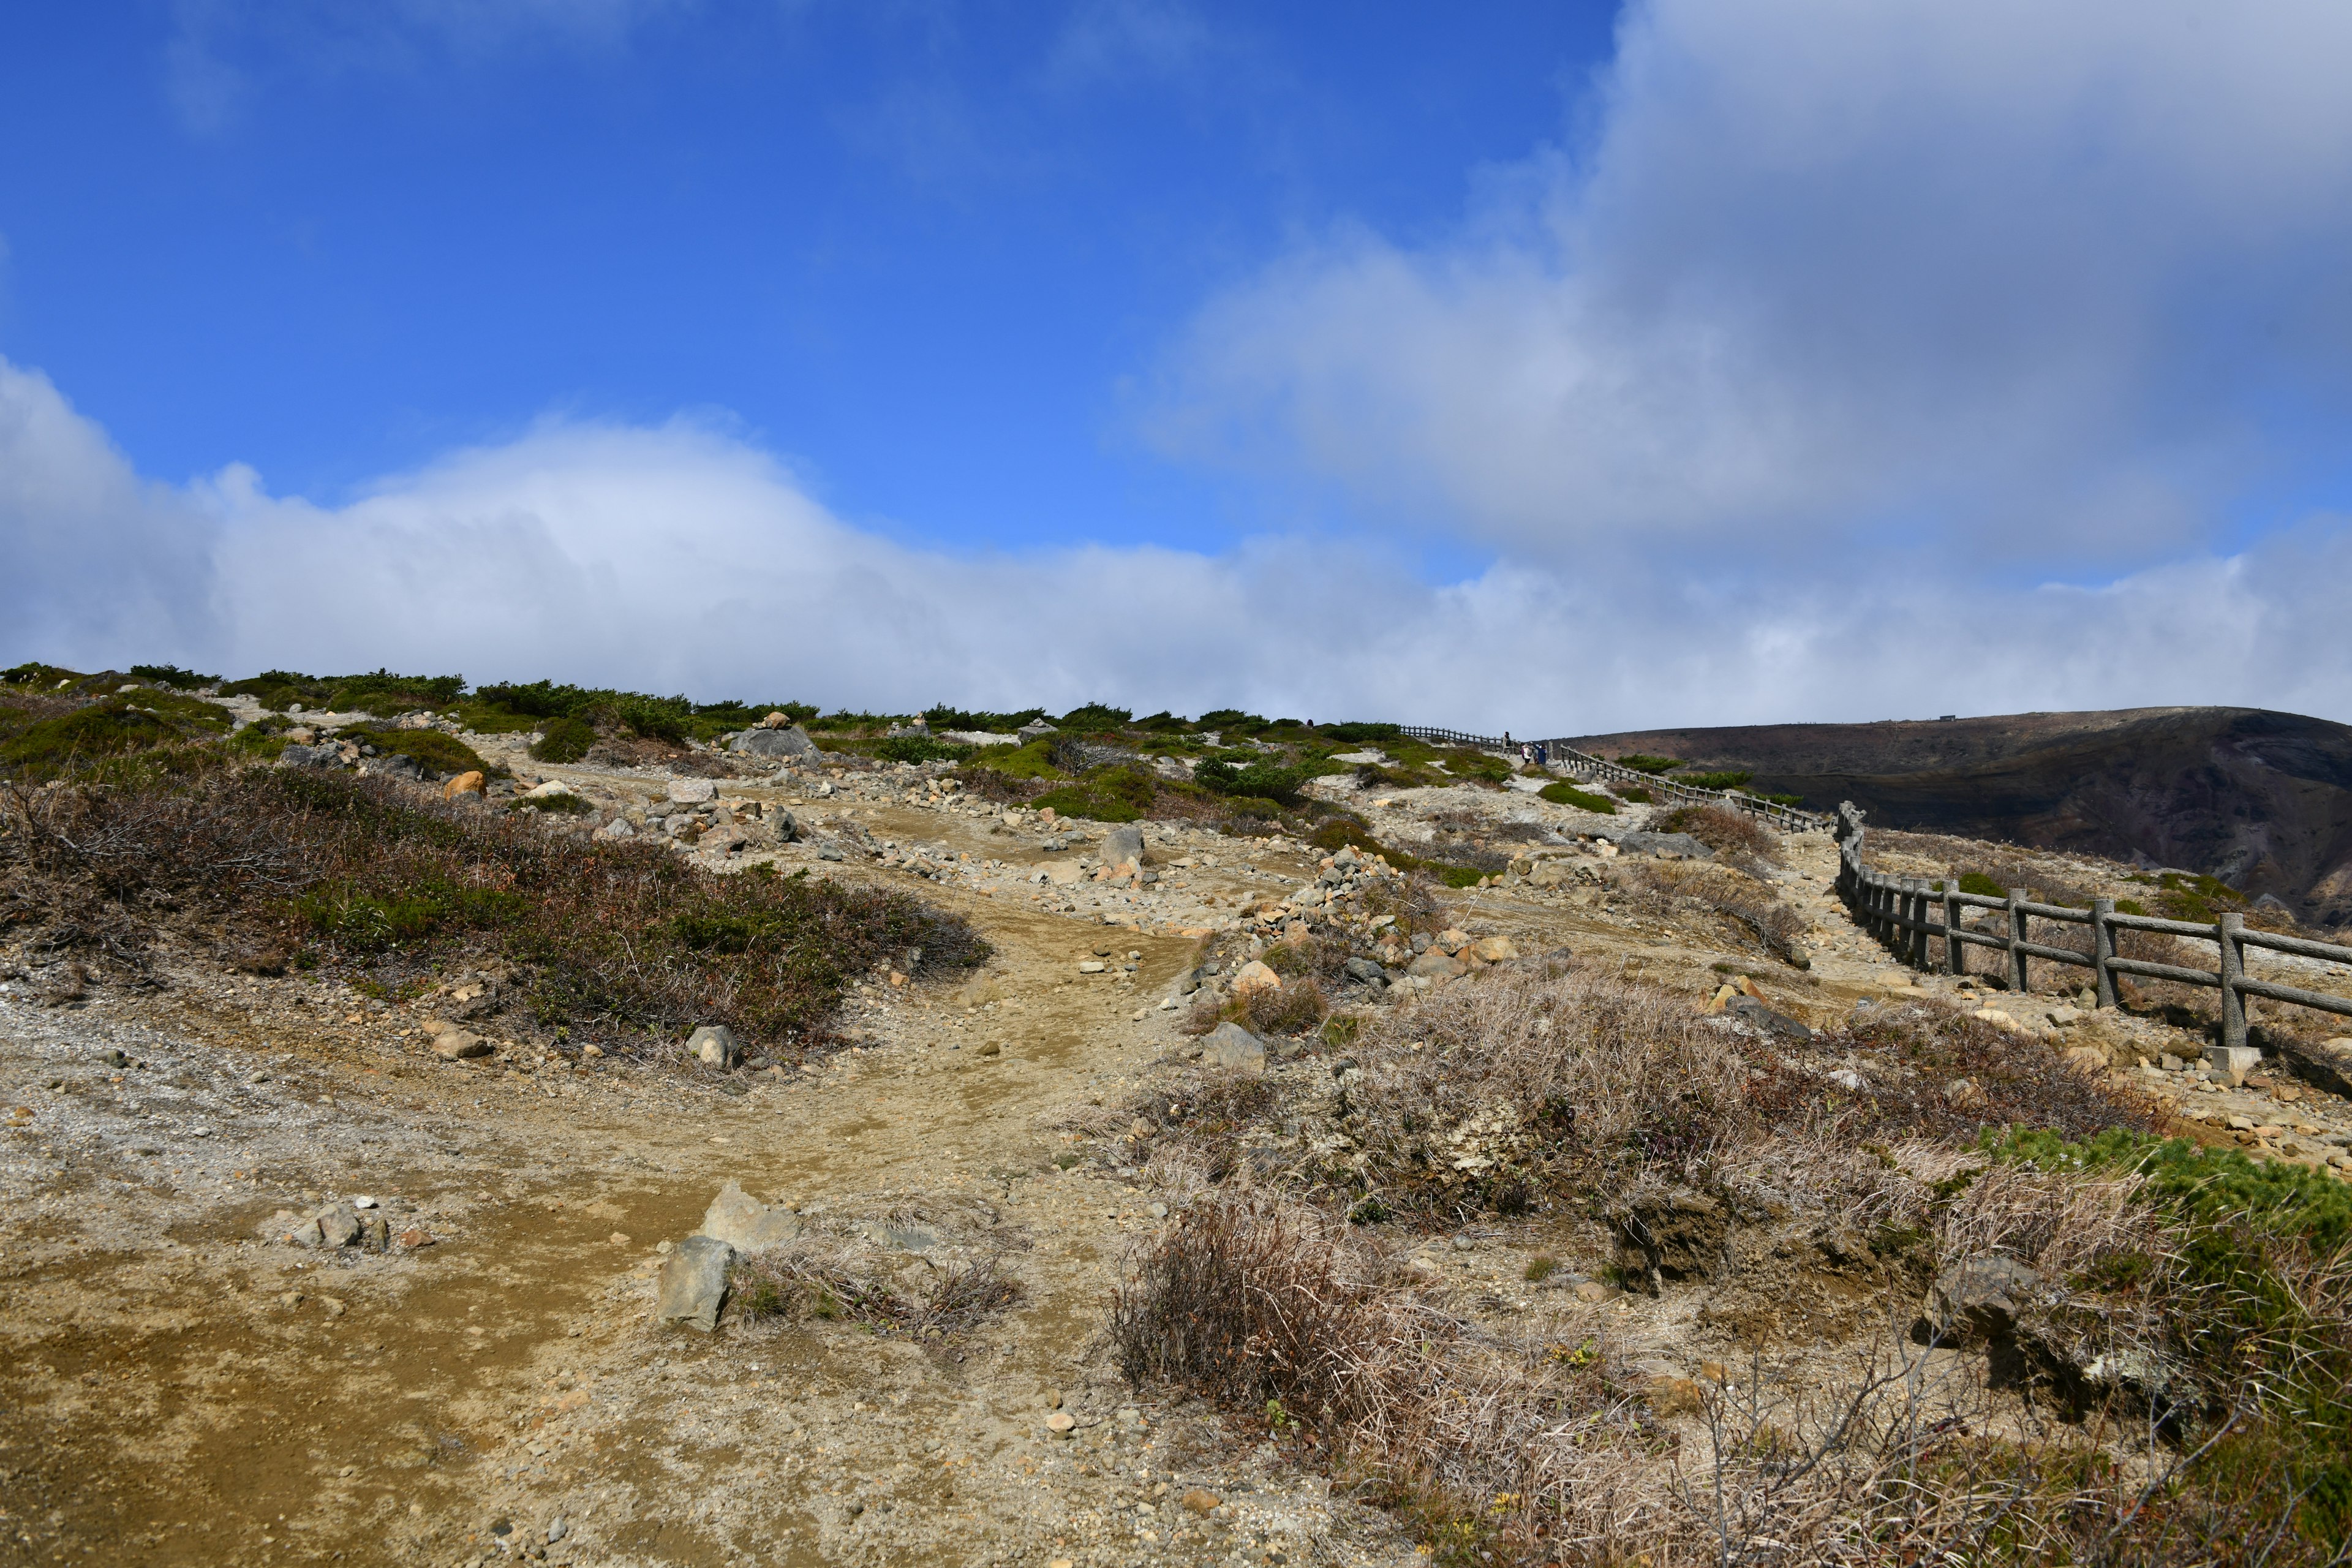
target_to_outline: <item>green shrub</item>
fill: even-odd
[[[549,720],[541,731],[541,739],[530,746],[529,753],[535,760],[553,763],[568,763],[579,762],[596,742],[599,738],[593,725],[583,719],[568,715]]]
[[[1229,760],[1213,759],[1200,763],[1193,773],[1193,784],[1217,795],[1261,798],[1286,805],[1296,803],[1299,787],[1310,774],[1308,770],[1261,760],[1240,764]]]
[[[1961,874],[1958,882],[1958,890],[1964,893],[1987,897],[2006,898],[2007,890],[1990,876],[1980,872],[1970,871]]]
[[[1654,775],[1663,774],[1684,765],[1682,760],[1641,753],[1628,753],[1613,759],[1618,764],[1639,772]]]
[[[1713,791],[1728,791],[1748,783],[1754,776],[1752,772],[1744,770],[1723,770],[1679,775],[1675,781],[1688,786]]]
[[[173,664],[156,665],[138,664],[131,666],[128,673],[133,678],[181,690],[194,690],[217,684],[219,677],[202,675]]]
[[[407,756],[425,769],[450,775],[475,770],[488,774],[501,773],[464,742],[439,731],[429,729],[403,729],[362,726],[342,730],[341,737],[361,744],[374,746],[380,753]]]
[[[1124,729],[1129,723],[1132,716],[1130,710],[1097,703],[1090,703],[1066,713],[1056,723],[1062,729],[1084,731]]]
[[[1082,784],[1051,791],[1027,803],[1034,810],[1051,809],[1062,816],[1115,823],[1133,822],[1143,815],[1139,809],[1115,796],[1099,794]]]
[[[320,683],[326,688],[325,704],[334,711],[364,711],[379,717],[395,717],[403,713],[423,710],[444,710],[454,705],[467,686],[462,675],[431,677],[397,675],[382,668],[370,674],[326,678]]]
[[[992,771],[1009,778],[1040,781],[1059,781],[1066,776],[1052,762],[1048,736],[1017,747],[990,747],[978,749],[971,754],[969,766]]]
[[[1031,722],[1044,718],[1045,710],[1039,708],[1025,709],[1017,712],[1002,712],[964,710],[940,704],[924,711],[923,718],[933,729],[1000,733],[1015,731]]]
[[[1401,735],[1401,726],[1391,723],[1366,722],[1346,722],[1321,726],[1320,732],[1333,740],[1360,745],[1396,741]]]
[[[1612,786],[1612,793],[1623,801],[1635,804],[1652,804],[1654,800],[1653,793],[1645,787],[1629,784],[1616,784]]]
[[[1581,790],[1563,781],[1548,784],[1538,792],[1538,797],[1551,803],[1571,806],[1590,812],[1614,815],[1617,804],[1605,795]]]

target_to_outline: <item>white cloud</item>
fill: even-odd
[[[2352,245],[2352,104],[2334,66],[2352,51],[2352,11],[2317,0],[2219,8],[2192,0],[1963,5],[1823,0],[1761,7],[1727,0],[1636,0],[1591,104],[1591,136],[1485,178],[1474,215],[1451,239],[1420,247],[1343,228],[1212,303],[1172,355],[1149,424],[1166,449],[1333,483],[1375,514],[1475,534],[1510,552],[1699,547],[1742,561],[1896,536],[1973,538],[1958,560],[2123,569],[2200,542],[2219,509],[2298,459],[2313,417],[2347,413],[2352,316],[2337,262]]]
[[[2179,702],[2251,703],[2352,716],[2336,586],[2352,575],[2352,525],[2323,518],[2236,558],[2197,557],[2092,589],[1964,590],[1900,563],[1753,594],[1650,572],[1500,563],[1465,584],[1433,587],[1380,552],[1323,538],[1264,539],[1221,557],[1150,547],[972,556],[910,548],[835,517],[773,458],[719,428],[686,419],[651,427],[558,422],[381,481],[340,505],[276,496],[242,467],[181,488],[150,484],[43,376],[0,364],[0,664],[35,658],[87,668],[165,659],[238,675],[277,666],[328,673],[375,668],[584,683],[904,710],[943,700],[971,707],[1067,706],[1093,699],[1194,713],[1223,705],[1312,718],[1364,717],[1553,734],[1656,724],[1843,719]]]

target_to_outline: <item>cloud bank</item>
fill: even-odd
[[[1979,560],[2060,571],[2137,567],[2204,542],[2232,500],[2313,455],[2352,410],[2352,305],[2338,264],[2352,243],[2352,104],[2332,65],[2352,52],[2352,10],[2312,0],[2218,8],[2192,0],[1957,5],[1828,0],[1756,7],[1723,0],[1651,0],[1628,5],[1585,132],[1515,167],[1487,171],[1462,230],[1424,245],[1343,227],[1233,289],[1202,312],[1164,373],[1149,419],[1165,450],[1328,483],[1369,514],[1473,535],[1517,553],[1675,549],[1728,552],[1745,564],[1801,548],[1875,548],[1887,538],[1970,541]]]
[[[583,682],[902,710],[940,700],[1001,708],[1097,700],[1195,713],[1226,704],[1309,718],[1368,717],[1557,734],[1664,722],[1741,722],[2168,702],[2250,702],[2326,714],[2352,712],[2335,589],[2352,567],[2352,526],[2325,519],[2232,558],[2200,556],[2089,589],[1952,595],[1927,572],[1809,584],[1765,597],[1691,586],[1671,572],[1590,577],[1555,567],[1501,563],[1465,583],[1433,586],[1382,553],[1309,538],[1258,540],[1223,556],[1140,547],[972,557],[910,547],[834,516],[774,458],[722,429],[684,419],[655,426],[549,422],[507,443],[458,452],[332,506],[277,495],[242,467],[181,487],[151,483],[41,375],[0,365],[0,661],[37,658],[91,668],[166,659],[236,674],[278,666],[326,673],[372,668]]]

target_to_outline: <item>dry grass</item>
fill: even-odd
[[[934,1268],[854,1239],[816,1235],[741,1255],[730,1268],[730,1307],[739,1322],[758,1323],[793,1319],[852,1321],[875,1331],[931,1341],[968,1332],[1018,1303],[1025,1293],[1020,1281],[1006,1270],[1003,1253]]]
[[[1810,966],[1802,943],[1808,926],[1802,915],[1780,901],[1767,882],[1735,865],[1688,861],[1640,863],[1625,868],[1619,884],[1632,904],[1657,919],[1676,920],[1697,910],[1722,916],[1744,928],[1770,955],[1800,967]]]
[[[1782,1383],[1758,1362],[1692,1390],[1699,1407],[1684,1419],[1659,1419],[1605,1312],[1573,1310],[1499,1329],[1474,1324],[1404,1278],[1380,1247],[1313,1208],[1257,1194],[1205,1194],[1133,1257],[1112,1307],[1111,1342],[1130,1381],[1182,1385],[1318,1453],[1335,1473],[1406,1516],[1437,1563],[2317,1563],[2339,1559],[2282,1515],[2277,1466],[2200,1478],[2244,1415],[2224,1416],[2201,1447],[2173,1445],[2154,1426],[2064,1426],[1994,1394],[1973,1371],[1921,1357],[1889,1323],[1801,1383]],[[2095,1257],[2110,1192],[2048,1236],[2042,1257],[2070,1244]],[[1980,1204],[1979,1221],[2004,1213],[2047,1215],[2046,1195],[2015,1191]]]

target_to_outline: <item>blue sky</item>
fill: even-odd
[[[440,669],[888,707],[1080,702],[1374,716],[1551,733],[1642,725],[2224,701],[2352,717],[2338,585],[2352,570],[2343,432],[2352,414],[2351,10],[2326,3],[1641,0],[1622,6],[1221,6],[1198,0],[849,5],[807,0],[153,0],[0,14],[0,660]]]
[[[0,165],[0,226],[13,251],[0,345],[54,377],[152,474],[181,479],[243,460],[280,486],[320,497],[557,412],[637,420],[718,408],[794,461],[834,505],[927,539],[1017,545],[1097,538],[1197,543],[1263,523],[1266,501],[1157,458],[1130,431],[1128,387],[1203,299],[1260,268],[1294,237],[1349,218],[1410,234],[1451,223],[1470,170],[1556,135],[1611,38],[1611,7],[924,5],[725,5],[604,8],[470,25],[425,6],[129,5],[11,8],[0,20],[0,122],[19,155]]]

